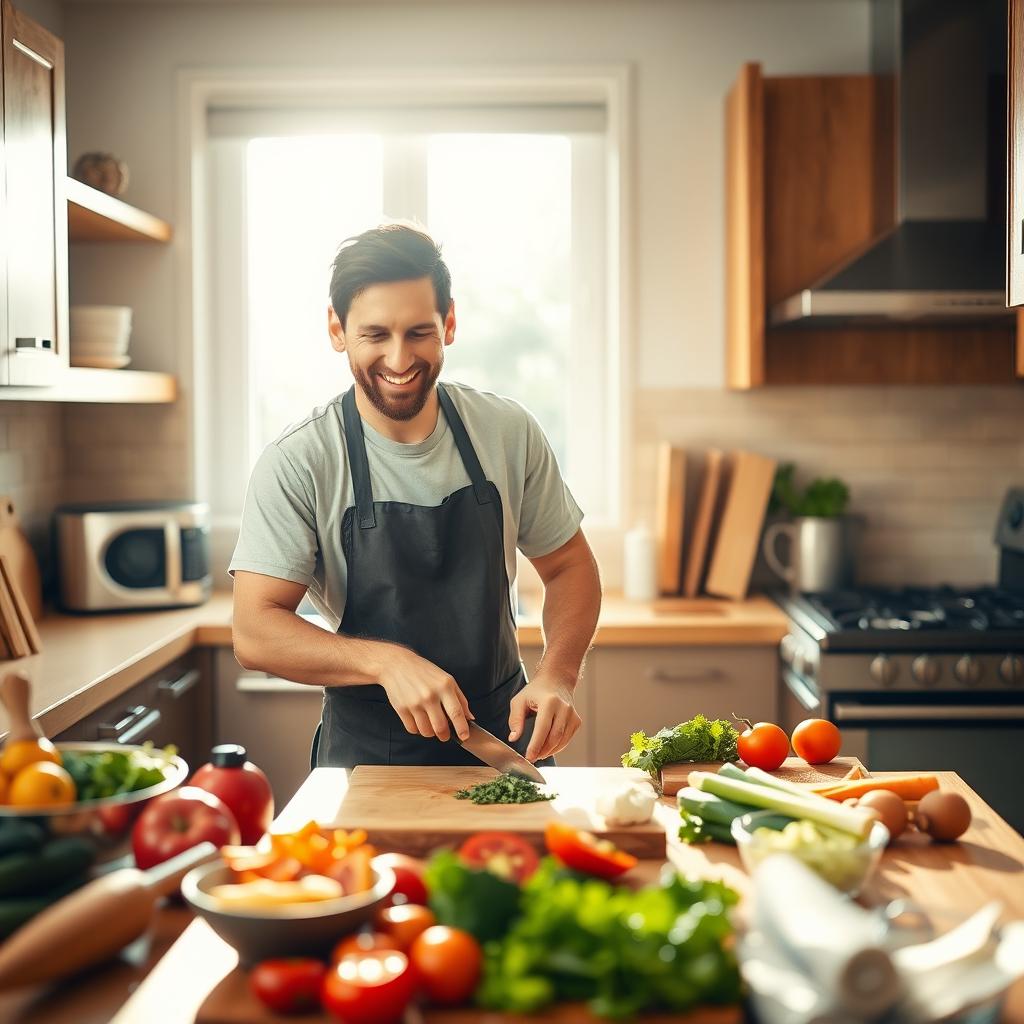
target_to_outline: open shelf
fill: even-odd
[[[177,381],[173,375],[151,371],[113,370],[79,367],[70,367],[64,370],[55,384],[44,387],[10,386],[0,388],[0,400],[24,400],[48,402],[109,403],[125,403],[150,404],[175,402],[177,395]]]
[[[147,242],[168,243],[172,236],[172,228],[168,223],[69,176],[66,180],[66,192],[68,204],[69,242]]]

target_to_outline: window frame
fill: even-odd
[[[631,373],[629,355],[635,350],[631,326],[632,294],[632,69],[625,64],[589,67],[541,68],[469,68],[395,72],[385,75],[376,69],[272,71],[229,69],[190,69],[178,71],[180,180],[176,245],[184,289],[178,341],[183,358],[183,395],[191,420],[189,468],[192,493],[213,505],[214,550],[221,554],[232,545],[239,525],[238,514],[218,514],[219,496],[214,492],[219,456],[212,451],[209,440],[231,426],[231,401],[214,387],[213,367],[219,358],[222,373],[230,357],[216,341],[228,330],[238,331],[240,320],[218,324],[210,293],[224,274],[245,275],[245,265],[240,257],[232,267],[213,247],[208,124],[209,112],[224,106],[259,109],[308,105],[372,106],[435,103],[468,106],[490,103],[512,106],[599,103],[605,107],[606,280],[606,379],[610,436],[616,449],[607,460],[607,517],[586,519],[585,529],[599,555],[615,556],[629,506],[625,493],[630,474]],[[248,396],[247,367],[236,362],[230,368],[241,380],[241,396]]]

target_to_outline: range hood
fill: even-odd
[[[1006,0],[872,0],[872,73],[893,76],[897,125],[897,226],[887,235],[806,289],[774,305],[768,316],[772,326],[888,325],[909,321],[934,323],[997,322],[1015,317],[1005,302],[1005,237]]]

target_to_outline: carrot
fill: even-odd
[[[826,790],[818,790],[818,794],[839,802],[852,797],[860,797],[873,790],[885,789],[895,793],[905,800],[919,800],[927,793],[938,788],[938,779],[934,774],[902,777],[877,777],[850,782],[838,785]]]

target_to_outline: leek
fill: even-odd
[[[750,812],[750,805],[745,806],[687,786],[678,792],[677,799],[679,808],[706,821],[713,821],[729,827],[733,819]]]
[[[779,778],[757,767],[749,767],[745,773],[741,772],[743,777],[740,781],[754,782],[781,790],[799,798],[834,803],[802,786],[800,784]],[[730,773],[729,777],[734,779],[738,777]]]

